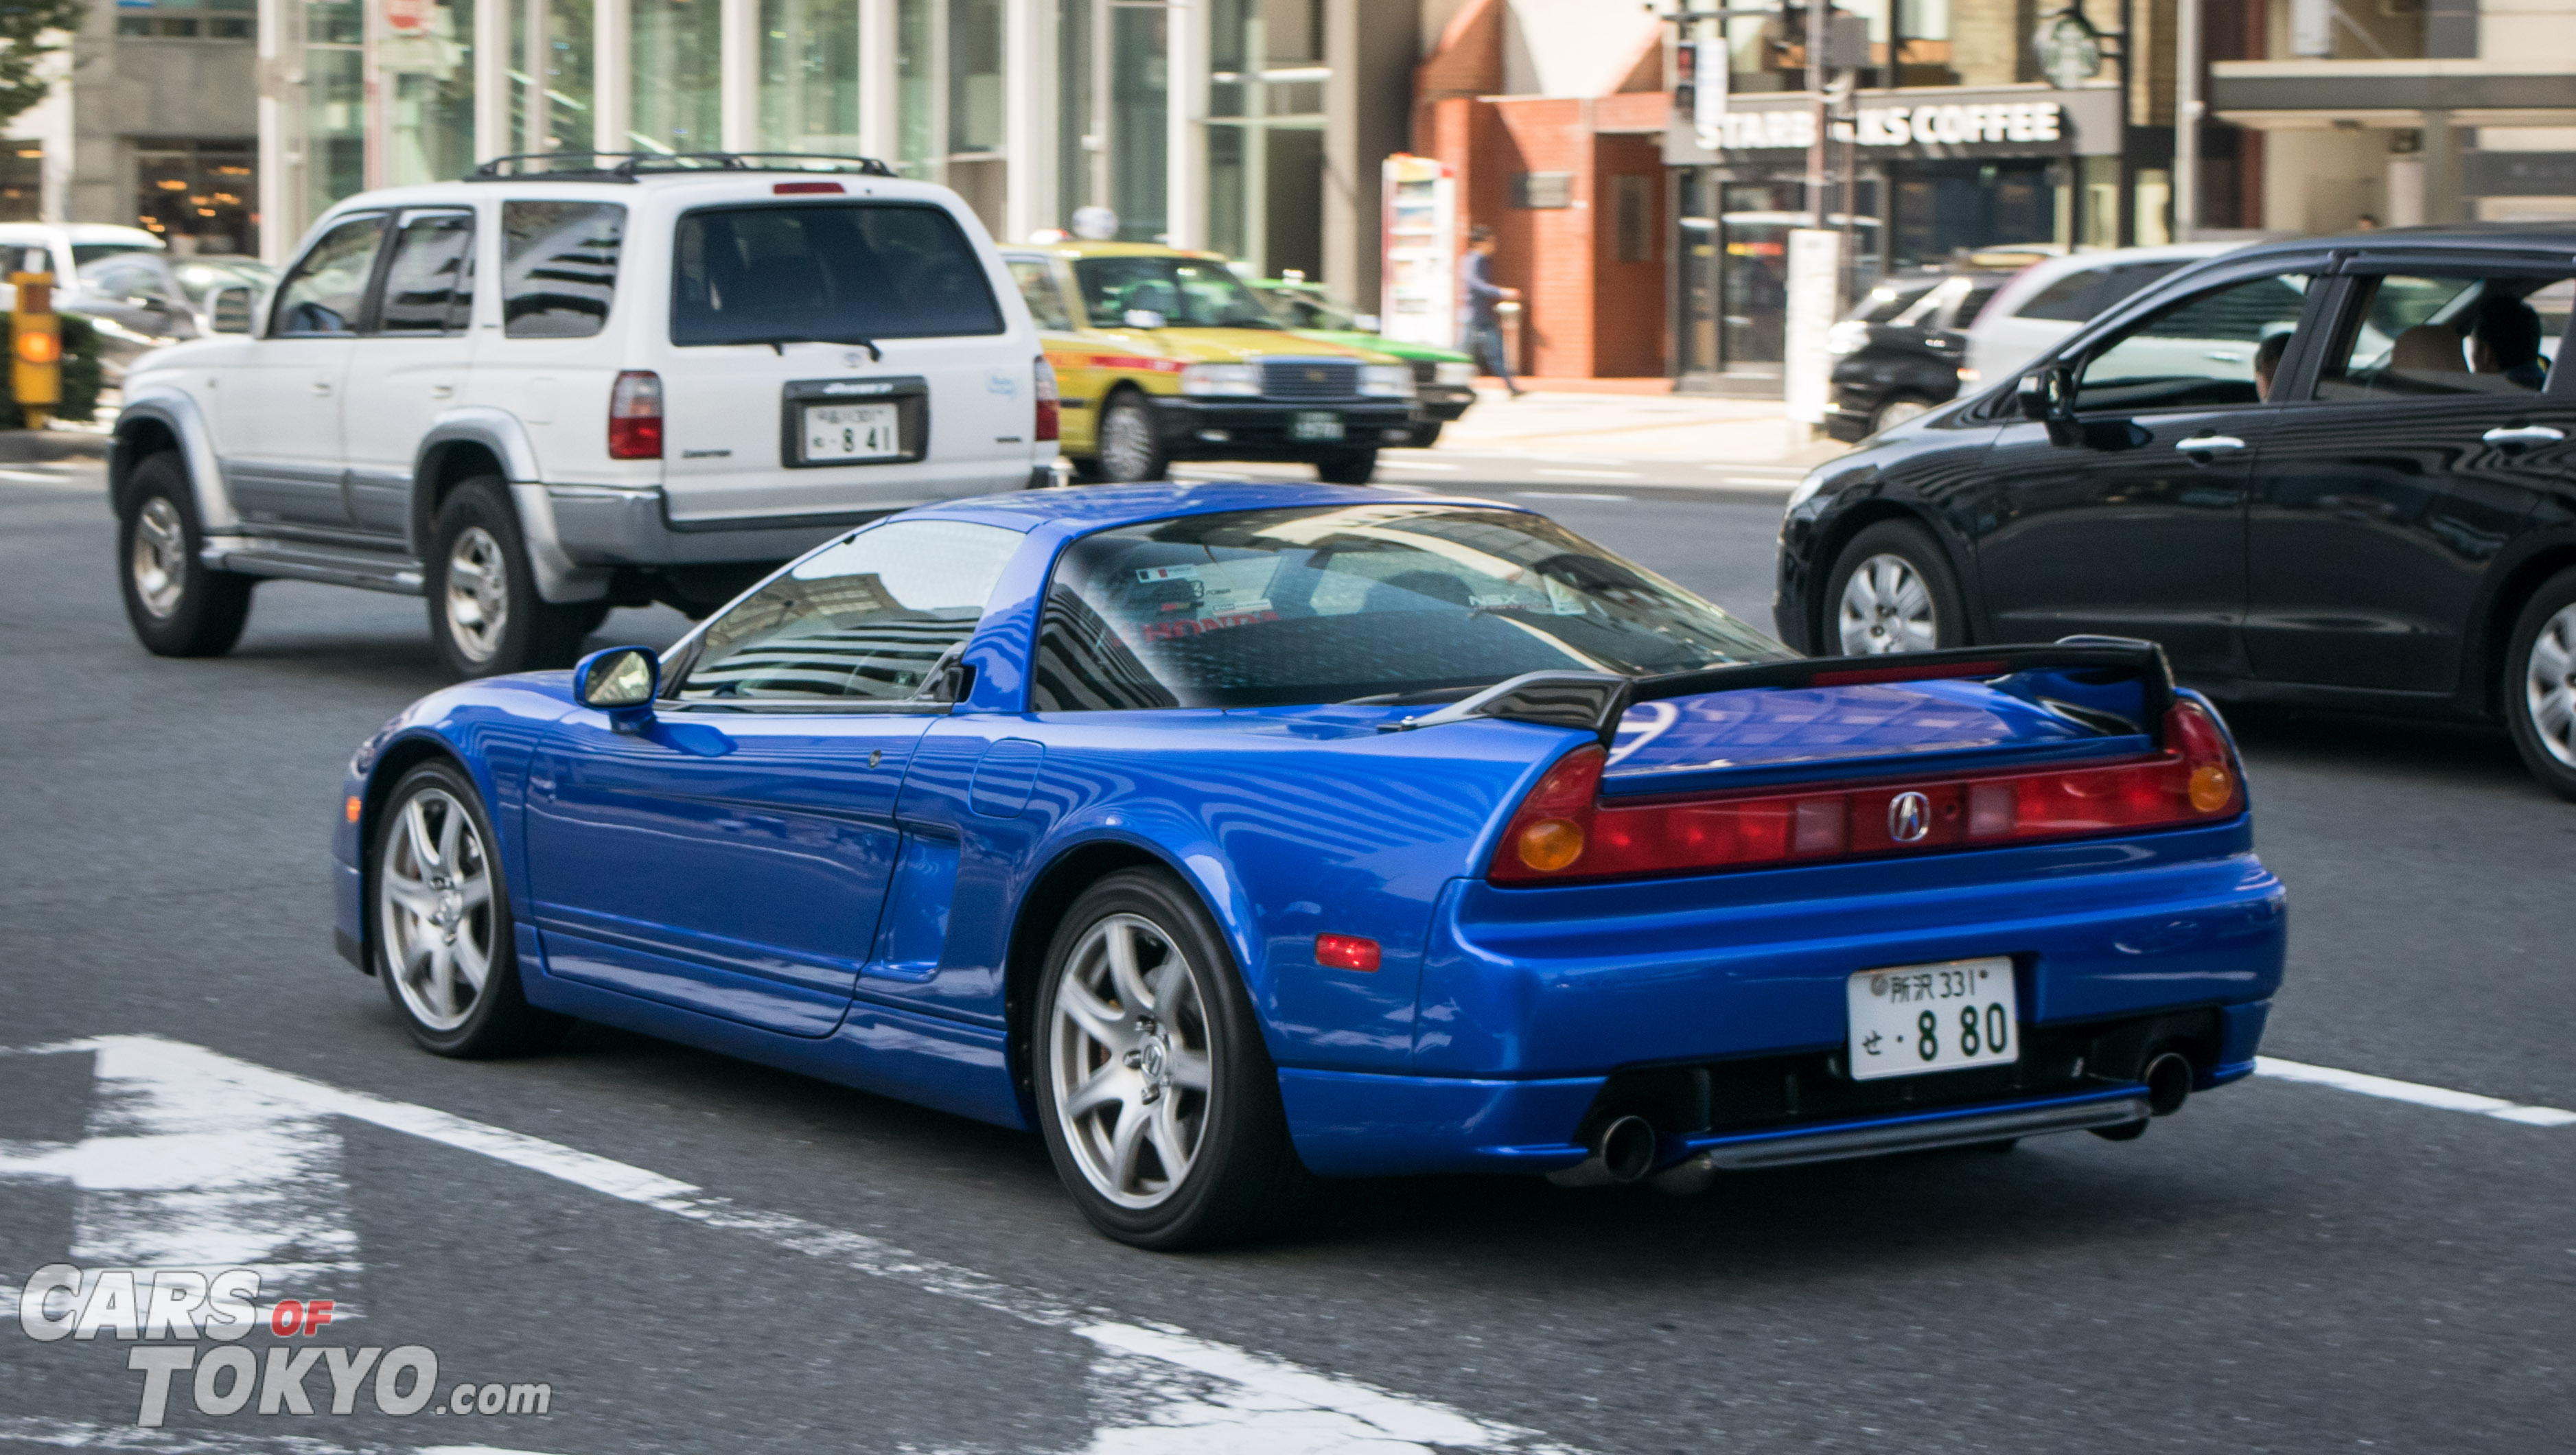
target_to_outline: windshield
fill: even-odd
[[[152,243],[130,242],[112,242],[108,243],[74,243],[71,249],[76,269],[103,258],[125,253],[162,251],[161,245]]]
[[[1066,548],[1047,596],[1030,696],[1034,710],[1242,707],[1452,695],[1534,670],[1584,670],[1646,675],[1791,656],[1787,650],[1709,603],[1535,515],[1499,509],[1392,503],[1236,512],[1169,520],[1091,535]]]
[[[1270,291],[1265,295],[1273,310],[1290,328],[1332,331],[1352,331],[1354,312],[1326,296],[1300,290],[1282,288]]]
[[[999,334],[1004,321],[980,257],[947,211],[928,205],[859,203],[712,208],[685,214],[678,226],[671,336],[677,346],[816,340],[828,342]]]
[[[1162,315],[1169,326],[1277,329],[1280,325],[1254,293],[1221,262],[1147,255],[1082,259],[1073,266],[1088,317],[1094,327],[1122,328],[1129,310],[1146,310]]]
[[[202,303],[213,290],[229,286],[248,286],[256,290],[265,290],[276,278],[276,270],[262,263],[248,260],[216,262],[204,260],[194,260],[177,264],[173,269],[180,287],[192,303]]]

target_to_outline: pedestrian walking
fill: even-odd
[[[1481,224],[1470,228],[1468,252],[1462,266],[1463,302],[1467,351],[1491,374],[1500,378],[1514,399],[1523,394],[1509,370],[1500,323],[1498,304],[1519,299],[1519,290],[1498,285],[1492,279],[1492,258],[1496,245],[1493,229]]]

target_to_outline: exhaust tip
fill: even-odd
[[[1651,1171],[1657,1150],[1657,1140],[1652,1126],[1642,1117],[1630,1115],[1616,1118],[1604,1128],[1595,1147],[1611,1182],[1624,1185],[1640,1181]]]
[[[2147,1088],[2149,1108],[2153,1116],[2165,1116],[2181,1109],[2191,1093],[2195,1074],[2191,1062],[2183,1054],[2168,1051],[2157,1055],[2149,1061],[2142,1078]]]

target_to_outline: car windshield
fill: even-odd
[[[203,303],[210,292],[228,286],[248,286],[256,290],[264,290],[275,281],[276,270],[263,263],[247,259],[218,261],[199,259],[175,264],[173,271],[181,288],[191,303]]]
[[[1132,309],[1160,314],[1169,326],[1277,329],[1280,325],[1254,292],[1219,261],[1146,255],[1082,259],[1073,266],[1089,319],[1095,327],[1122,327]]]
[[[1788,657],[1786,649],[1707,602],[1538,516],[1504,509],[1391,503],[1246,511],[1185,517],[1094,534],[1066,548],[1046,598],[1030,701],[1035,710],[1244,707],[1366,700],[1434,700],[1536,670],[1603,671],[1640,676]]]
[[[76,270],[100,259],[124,253],[143,252],[158,252],[162,250],[158,244],[134,242],[112,242],[108,243],[74,243],[71,249]]]

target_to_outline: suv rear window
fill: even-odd
[[[503,203],[503,308],[507,337],[573,338],[594,336],[603,328],[613,301],[626,209],[618,204],[552,201],[511,201]]]
[[[808,341],[849,342],[865,340],[999,334],[1005,325],[981,258],[946,210],[926,205],[855,203],[712,208],[686,214],[678,224],[671,339],[679,346]]]

